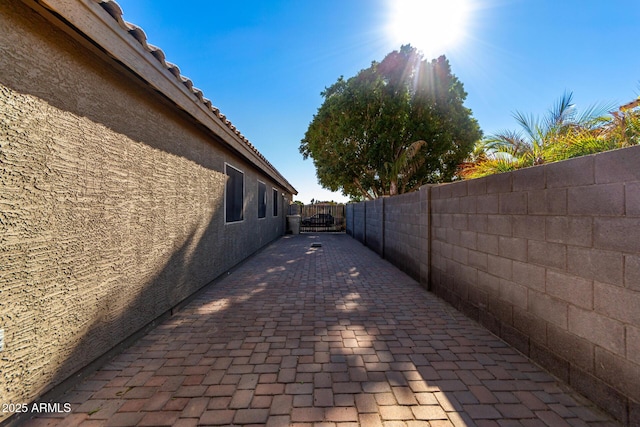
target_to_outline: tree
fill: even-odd
[[[513,115],[520,127],[521,131],[504,131],[488,137],[478,144],[468,162],[463,165],[461,175],[466,178],[473,178],[566,159],[637,144],[640,140],[640,116],[635,109],[639,105],[635,101],[622,106],[617,112],[607,113],[611,105],[592,106],[579,114],[573,103],[573,96],[570,92],[563,95],[544,117],[538,117],[517,112]]]
[[[346,80],[342,76],[323,92],[324,101],[311,122],[300,145],[300,151],[305,159],[311,157],[316,168],[320,185],[333,191],[341,190],[343,194],[355,198],[371,199],[385,195],[393,195],[412,191],[425,184],[452,180],[459,164],[464,160],[482,135],[476,120],[471,115],[471,111],[463,105],[466,95],[461,82],[452,74],[448,60],[443,56],[429,62],[415,49],[408,45],[390,53],[379,63],[374,61],[371,66]]]

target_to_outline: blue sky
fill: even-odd
[[[181,70],[300,192],[295,199],[308,203],[311,199],[345,201],[341,194],[328,192],[318,185],[312,160],[303,161],[297,149],[309,123],[323,100],[319,93],[341,76],[350,77],[404,43],[411,43],[432,57],[430,40],[405,40],[388,32],[394,0],[239,0],[235,1],[187,0],[118,0],[125,20],[142,28],[147,35],[148,42],[161,48],[169,61],[178,65]],[[623,104],[640,96],[640,51],[637,40],[640,27],[640,0],[466,0],[469,6],[464,24],[445,24],[452,28],[460,26],[463,33],[457,43],[440,49],[449,58],[453,71],[463,83],[468,94],[466,106],[471,108],[485,135],[517,127],[511,115],[515,110],[542,115],[566,91],[572,91],[578,109],[601,103]],[[436,4],[454,3],[459,0],[422,0],[431,6],[413,14],[426,26],[433,26],[445,19],[436,15]]]

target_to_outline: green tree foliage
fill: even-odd
[[[346,80],[341,77],[323,92],[324,101],[314,117],[300,145],[300,151],[305,159],[309,157],[313,159],[321,186],[355,198],[371,199],[385,195],[393,195],[412,191],[427,183],[449,181],[454,177],[458,166],[468,155],[482,135],[476,120],[471,115],[471,111],[463,105],[466,95],[461,82],[452,74],[448,60],[444,56],[428,62],[415,48],[407,45],[389,54],[379,63],[374,61],[370,67],[361,71],[355,76]]]
[[[640,143],[640,112],[637,108],[640,101],[634,101],[621,107],[617,111],[608,113],[612,106],[593,106],[580,113],[576,110],[571,93],[565,93],[543,118],[517,112],[513,115],[522,130],[518,131],[505,131],[487,137],[476,146],[468,161],[462,167],[460,175],[466,178],[474,178],[541,164],[633,145]]]

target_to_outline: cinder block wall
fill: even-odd
[[[20,2],[0,2],[0,218],[0,328],[4,330],[4,347],[0,352],[0,402],[27,403],[52,388],[267,243],[284,233],[284,205],[276,218],[271,215],[271,186],[286,191],[230,152],[224,150],[162,98],[71,39]],[[224,166],[225,161],[245,171],[245,221],[225,224],[224,216]],[[257,219],[257,178],[268,184],[267,218]]]
[[[430,192],[430,207],[405,207],[405,211],[431,217],[430,238],[420,247],[431,247],[430,278],[422,275],[421,282],[438,295],[497,334],[625,423],[640,419],[640,246],[640,146],[623,149],[474,180],[422,188],[420,193]],[[407,233],[385,232],[385,257],[389,254],[389,247],[412,247],[412,251],[403,251],[401,256],[388,258],[402,267],[426,258],[409,239],[415,219],[411,216],[394,216],[387,211],[385,225],[411,231]],[[385,207],[404,202],[407,198],[403,196],[385,200]]]
[[[384,236],[383,232],[384,210],[385,198],[379,198],[375,200],[365,202],[366,206],[365,213],[365,240],[367,246],[380,255],[383,255],[384,246],[383,248]]]
[[[428,212],[429,202],[429,189],[426,185],[420,191],[392,197],[386,197],[364,202],[347,204],[347,233],[351,235],[383,257],[389,260],[413,277],[426,283],[429,273],[429,216]]]
[[[354,238],[363,243],[365,243],[366,239],[366,217],[365,215],[366,207],[365,203],[359,203],[352,206],[353,229],[351,234]]]
[[[385,199],[384,204],[384,257],[418,280],[421,280],[421,265],[428,263],[428,242],[427,238],[428,216],[428,211],[422,209],[421,199],[427,195],[428,187],[423,190]]]

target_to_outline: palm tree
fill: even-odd
[[[543,118],[516,111],[513,116],[521,128],[518,132],[508,130],[489,136],[480,142],[475,152],[476,159],[471,161],[460,173],[465,178],[473,178],[541,164],[576,156],[572,149],[577,148],[580,143],[594,139],[603,125],[609,121],[606,117],[609,106],[591,106],[580,115],[573,104],[573,93],[566,92]]]

